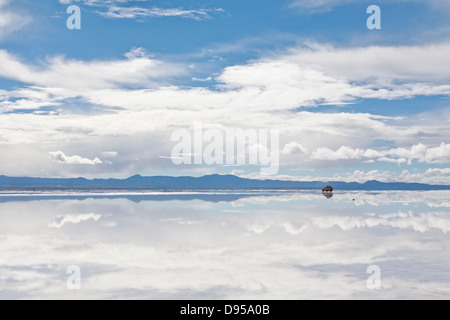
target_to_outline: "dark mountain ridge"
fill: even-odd
[[[335,181],[295,181],[273,180],[269,179],[265,180],[259,180],[242,178],[232,175],[219,175],[216,174],[199,177],[181,177],[159,176],[144,177],[140,175],[136,175],[125,179],[97,179],[75,178],[46,178],[16,177],[0,176],[0,188],[7,189],[12,189],[16,188],[23,189],[41,188],[58,189],[89,189],[93,188],[98,189],[320,189],[330,184],[336,190],[450,190],[450,186],[446,185],[433,185],[417,183],[409,183],[399,182],[385,183],[377,181],[368,181],[364,183]]]

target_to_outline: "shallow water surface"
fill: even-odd
[[[145,299],[381,299],[431,298],[445,299],[450,297],[450,192],[353,192],[337,193],[330,199],[311,191],[193,192],[106,192],[100,193],[70,191],[59,193],[4,192],[0,194],[0,299],[26,298],[99,299],[132,298]],[[380,269],[381,289],[369,289],[367,281],[373,275],[366,272],[371,265]],[[80,290],[74,288],[76,273],[66,273],[71,265],[80,269]]]

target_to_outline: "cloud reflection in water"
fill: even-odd
[[[0,284],[0,298],[104,298],[193,299],[202,298],[223,299],[382,298],[447,298],[450,293],[450,214],[447,192],[364,192],[336,193],[332,199],[324,199],[321,193],[287,192],[273,195],[253,194],[228,198],[218,195],[207,198],[185,195],[181,199],[167,198],[132,200],[122,196],[103,198],[83,197],[79,198],[13,199],[0,201]],[[82,269],[82,290],[72,292],[66,288],[66,267],[77,264]],[[367,267],[373,264],[379,265],[382,272],[382,290],[372,291],[366,288]]]

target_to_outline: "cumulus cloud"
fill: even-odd
[[[398,148],[389,150],[386,154],[392,156],[397,157],[401,157],[409,159],[416,159],[420,162],[431,163],[436,163],[447,162],[450,158],[450,144],[442,143],[437,147],[428,147],[420,143],[413,146],[409,149],[405,148]]]
[[[281,150],[281,153],[289,155],[291,155],[299,153],[307,153],[307,150],[300,144],[296,142],[290,142],[284,146],[283,150]]]
[[[292,175],[279,175],[271,176],[270,179],[275,179],[287,181],[321,181],[325,182],[332,181],[354,182],[363,183],[375,180],[388,183],[391,182],[422,183],[436,185],[450,185],[450,177],[445,175],[430,175],[425,172],[412,173],[408,170],[404,170],[400,173],[391,172],[391,171],[376,169],[367,171],[359,170],[355,170],[352,172],[342,172],[338,174],[325,176],[315,175],[298,176]],[[234,175],[244,178],[264,180],[268,177],[256,172],[248,174],[242,171],[233,171]]]
[[[327,148],[319,148],[312,153],[312,159],[321,160],[341,160],[360,159],[365,156],[365,151],[360,149],[353,149],[347,146],[343,146],[338,149],[339,150],[333,151]]]
[[[346,146],[341,146],[338,150],[334,151],[327,148],[319,148],[312,152],[312,159],[321,160],[346,160],[368,158],[378,158],[378,161],[391,162],[400,164],[407,163],[411,164],[411,160],[417,160],[423,163],[437,163],[448,162],[450,159],[450,144],[442,143],[437,147],[428,147],[421,143],[408,148],[395,148],[387,150],[378,151],[371,149],[364,150],[360,149],[356,149]]]
[[[404,87],[405,93],[409,90],[432,94],[432,90],[449,92],[449,85],[433,87],[426,86],[423,81],[446,81],[450,79],[450,43],[445,42],[433,44],[408,46],[377,46],[338,48],[325,44],[311,43],[303,47],[292,49],[283,59],[301,65],[314,65],[331,75],[344,77],[349,80],[380,83],[388,85],[392,81],[415,82],[416,84]],[[387,98],[390,92],[382,92]],[[393,99],[395,94],[391,92]]]
[[[407,164],[411,164],[411,160],[407,160],[406,158],[399,158],[395,159],[386,157],[381,157],[377,159],[377,160],[381,162],[385,162],[397,164],[399,165],[409,163]]]
[[[446,176],[450,176],[450,168],[446,168],[442,169],[438,168],[431,168],[427,170],[425,174],[431,176],[442,176],[442,175]]]
[[[79,165],[93,165],[102,164],[103,162],[98,158],[97,157],[91,160],[91,159],[81,157],[77,155],[71,156],[67,156],[61,151],[57,151],[55,152],[49,152],[49,153],[51,157],[54,162],[62,164]]]
[[[103,216],[100,214],[91,213],[89,214],[70,214],[58,216],[51,220],[48,226],[51,228],[59,228],[63,227],[63,226],[68,223],[75,224],[90,220],[97,221]]]

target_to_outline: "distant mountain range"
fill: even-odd
[[[75,178],[61,179],[63,178],[44,178],[14,177],[0,176],[0,188],[5,189],[91,189],[321,189],[328,185],[332,186],[336,191],[341,190],[450,190],[450,185],[434,185],[414,183],[403,183],[399,182],[389,183],[385,183],[377,181],[369,181],[362,184],[354,182],[330,181],[326,182],[318,181],[298,181],[266,180],[258,180],[241,178],[233,175],[219,175],[215,174],[201,177],[175,177],[161,176],[145,177],[138,175],[133,176],[127,179],[97,179]]]

